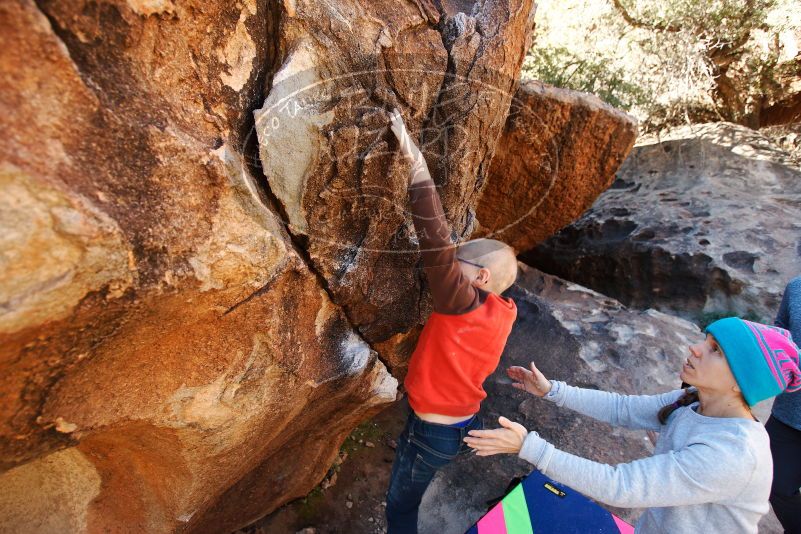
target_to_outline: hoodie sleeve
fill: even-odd
[[[658,419],[658,413],[662,407],[674,403],[685,391],[680,389],[657,395],[625,395],[597,390],[574,387],[559,381],[552,381],[553,386],[551,392],[543,398],[555,403],[560,407],[566,407],[584,415],[615,426],[620,426],[631,429],[641,429],[659,431],[662,426]]]
[[[627,463],[612,466],[593,461],[559,450],[532,431],[525,440],[518,456],[533,464],[545,475],[576,490],[597,501],[619,507],[669,507],[713,502],[738,495],[749,482],[757,466],[756,458],[739,436],[733,433],[714,432],[678,450]]]
[[[409,187],[410,208],[413,222],[418,239],[424,270],[427,276],[433,301],[433,307],[436,312],[447,314],[460,314],[468,312],[479,306],[481,302],[479,290],[472,285],[462,272],[456,259],[456,246],[452,244],[450,239],[451,229],[445,216],[437,189],[426,168],[427,177]]]

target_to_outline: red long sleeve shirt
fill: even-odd
[[[405,384],[410,405],[415,412],[440,414],[450,416],[468,416],[479,411],[481,401],[486,397],[482,382],[496,369],[518,311],[513,300],[474,287],[462,272],[456,259],[456,248],[450,241],[450,229],[433,181],[429,178],[409,188],[411,211],[420,246],[423,265],[429,282],[434,310],[425,324],[410,362]]]

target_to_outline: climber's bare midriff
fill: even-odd
[[[422,420],[433,423],[449,425],[461,422],[471,418],[474,414],[470,414],[462,416],[448,416],[439,414],[427,413],[422,413],[414,412]]]

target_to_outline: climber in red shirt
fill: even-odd
[[[433,302],[433,312],[425,324],[412,357],[404,384],[411,410],[405,427],[398,441],[387,497],[388,534],[416,533],[419,503],[434,474],[458,455],[469,451],[462,441],[469,430],[484,428],[477,414],[486,395],[482,383],[496,368],[517,313],[515,302],[499,295],[513,284],[517,275],[517,261],[513,249],[502,242],[490,239],[474,239],[457,246],[450,242],[451,230],[443,211],[439,196],[422,154],[410,137],[398,109],[391,114],[391,129],[399,141],[401,153],[411,161],[411,179],[408,187],[412,217]]]

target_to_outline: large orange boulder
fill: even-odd
[[[488,182],[477,208],[477,215],[481,228],[476,234],[503,240],[521,252],[528,250],[578,218],[614,180],[615,174],[632,148],[637,136],[637,124],[634,118],[602,101],[594,95],[551,86],[537,81],[529,81],[519,86],[489,170]]]
[[[474,208],[487,177],[495,145],[505,123],[533,25],[534,9],[531,0],[499,0],[491,2],[459,2],[451,0],[429,5],[427,1],[396,4],[340,2],[336,9],[320,2],[299,3],[283,18],[278,42],[281,60],[265,103],[256,113],[255,126],[263,172],[284,214],[291,234],[300,242],[334,298],[369,342],[382,342],[420,322],[417,314],[397,313],[422,307],[420,270],[414,271],[417,246],[407,210],[408,165],[399,159],[394,139],[388,129],[387,112],[395,106],[402,110],[407,125],[426,158],[457,240],[468,239],[475,225]]]
[[[509,107],[532,26],[532,0],[390,4],[349,1],[249,0],[223,2],[11,0],[0,5],[0,122],[6,135],[0,153],[0,532],[226,532],[250,522],[311,489],[325,474],[349,430],[396,397],[397,383],[381,360],[401,364],[428,306],[405,202],[407,166],[397,158],[384,115],[391,105],[400,107],[425,151],[458,236],[470,235],[475,205]],[[292,92],[303,108],[274,132],[268,130]]]

